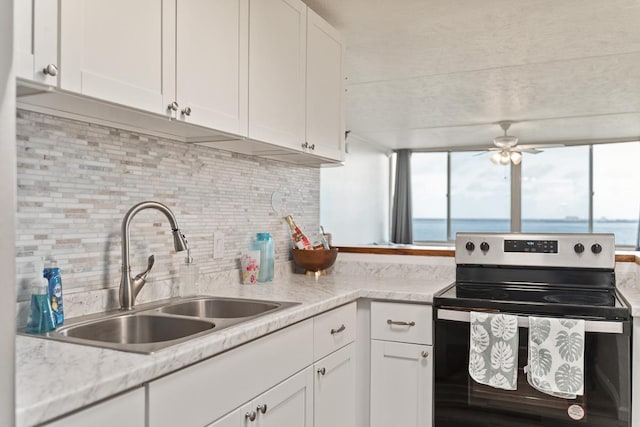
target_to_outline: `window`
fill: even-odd
[[[414,241],[447,241],[447,153],[413,153],[411,157],[412,185],[412,199],[413,231]]]
[[[518,225],[523,232],[577,232],[614,233],[617,246],[635,247],[639,235],[640,209],[640,142],[547,148],[537,154],[525,153],[520,167],[514,167],[514,186],[512,190],[510,168],[492,164],[485,152],[458,152],[442,153],[414,152],[412,158],[413,219],[414,242],[418,243],[452,241],[455,237],[455,233],[465,231],[507,232],[511,230],[511,218],[523,218],[513,226],[515,232]],[[511,201],[521,199],[521,206]]]
[[[593,145],[593,233],[614,233],[617,245],[633,246],[637,245],[640,210],[640,142],[624,143],[600,145]]]
[[[508,167],[498,167],[489,161],[487,156],[481,155],[477,152],[460,152],[451,154],[451,232],[450,239],[454,239],[457,232],[470,232],[474,231],[493,232],[508,232],[510,228],[510,172]]]
[[[537,154],[524,153],[522,164],[522,173],[521,177],[522,187],[522,223],[521,228],[523,232],[576,232],[585,233],[589,232],[589,146],[577,146],[575,147],[549,148]]]

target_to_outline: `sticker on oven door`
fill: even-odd
[[[580,405],[574,404],[570,406],[569,406],[567,411],[570,418],[574,420],[582,420],[585,415],[585,411]]]

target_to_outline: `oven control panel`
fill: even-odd
[[[518,252],[525,253],[529,252],[540,253],[557,253],[558,249],[558,240],[514,240],[504,239],[504,252]]]
[[[613,269],[615,265],[615,243],[613,234],[556,233],[552,234],[498,233],[457,233],[456,238],[456,264],[500,265],[556,267],[598,268]]]

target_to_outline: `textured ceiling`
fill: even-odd
[[[501,131],[496,122],[507,120],[515,121],[509,133],[519,137],[521,144],[640,139],[640,0],[538,0],[306,0],[307,4],[343,33],[346,45],[347,101],[347,128],[353,136],[389,148],[487,147]]]

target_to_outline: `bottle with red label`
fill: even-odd
[[[307,237],[300,229],[295,223],[291,215],[286,215],[285,219],[290,226],[293,243],[296,249],[309,250],[313,250],[313,247]]]

